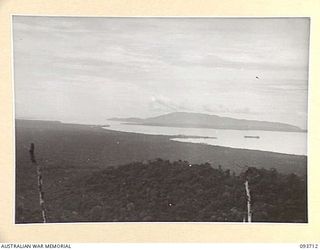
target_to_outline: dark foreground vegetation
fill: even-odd
[[[29,144],[35,142],[35,152],[38,162],[43,166],[43,182],[48,222],[145,221],[201,221],[242,222],[246,214],[246,201],[244,184],[245,178],[249,180],[252,198],[253,222],[307,222],[306,157],[246,150],[240,150],[202,145],[174,142],[165,136],[154,136],[125,133],[104,130],[98,127],[75,125],[65,125],[60,123],[19,121],[16,125],[16,223],[41,223],[41,214],[37,189],[37,176],[28,154]],[[189,161],[178,161],[183,158]]]
[[[245,180],[249,181],[252,200],[253,222],[307,222],[306,197],[306,183],[304,179],[294,174],[279,174],[275,169],[267,170],[263,169],[249,168],[243,173],[236,175],[228,170],[216,169],[212,168],[210,164],[192,165],[190,163],[181,161],[171,162],[158,159],[158,160],[146,163],[137,162],[117,167],[111,167],[77,179],[65,184],[63,189],[56,193],[54,201],[49,198],[48,217],[49,222],[126,222],[153,221],[172,222],[176,221],[233,222],[241,222],[246,218],[247,206],[244,184]]]
[[[178,161],[173,163],[159,159],[146,164],[134,163],[97,172],[87,179],[86,183],[87,189],[95,204],[91,210],[84,209],[82,213],[83,219],[90,218],[94,221],[191,221],[242,222],[246,215],[247,210],[244,183],[248,178],[252,195],[253,220],[258,222],[306,222],[306,188],[305,181],[294,174],[282,175],[275,170],[268,170],[252,168],[248,168],[245,173],[239,175],[231,174],[229,170],[213,169],[210,164],[192,165],[187,162]]]

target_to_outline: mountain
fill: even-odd
[[[255,130],[276,131],[299,132],[304,131],[300,128],[289,124],[274,122],[252,120],[238,119],[213,115],[203,114],[197,113],[179,112],[171,113],[150,118],[143,119],[137,118],[112,118],[108,120],[120,121],[125,122],[129,124],[134,124],[154,126],[182,127],[197,128],[206,128],[223,129],[246,130]]]

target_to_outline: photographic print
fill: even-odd
[[[307,144],[309,33],[310,18],[270,18],[158,17],[78,17],[13,15],[12,19],[15,120],[15,223],[120,222],[203,222],[236,223],[308,223],[307,188]]]

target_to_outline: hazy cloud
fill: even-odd
[[[309,20],[305,18],[232,19],[220,18],[103,18],[14,16],[13,23],[14,67],[16,107],[16,115],[41,119],[68,120],[88,122],[104,122],[105,117],[123,117],[128,116],[147,117],[161,114],[165,112],[181,111],[205,112],[236,117],[279,121],[305,126],[307,106]]]

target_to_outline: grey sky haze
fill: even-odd
[[[16,118],[50,119],[70,122],[105,123],[108,117],[149,117],[176,111],[198,112],[238,118],[284,122],[306,128],[307,114],[309,18],[230,19],[220,18],[110,18],[13,16],[14,71],[16,114]]]

